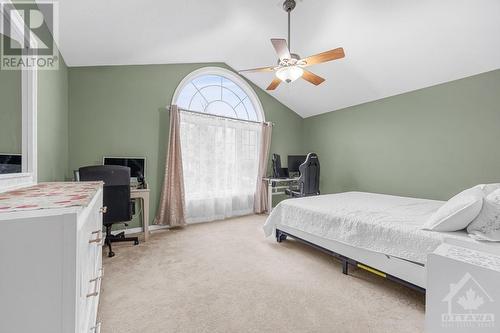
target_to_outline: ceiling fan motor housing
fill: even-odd
[[[301,59],[299,55],[295,53],[290,53],[291,58],[278,59],[277,64],[278,62],[278,66],[286,67],[287,66],[298,65],[302,65],[302,63],[300,61]]]
[[[283,4],[283,8],[286,12],[290,12],[291,11],[295,8],[296,4],[296,1],[294,0],[285,0]]]

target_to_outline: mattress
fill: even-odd
[[[283,200],[275,207],[263,227],[266,236],[271,236],[278,225],[285,225],[316,236],[372,251],[377,252],[422,264],[426,263],[427,255],[435,250],[446,239],[450,238],[468,242],[478,242],[467,236],[466,231],[448,232],[439,232],[420,229],[424,222],[438,209],[446,202],[440,201],[361,192],[345,192],[341,193]]]

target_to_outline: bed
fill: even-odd
[[[478,242],[469,237],[465,231],[449,232],[434,232],[420,229],[424,222],[446,202],[440,201],[361,192],[345,192],[340,193],[284,200],[275,207],[269,216],[263,228],[266,236],[275,235],[278,242],[285,240],[288,236],[308,244],[339,258],[343,264],[343,271],[347,274],[348,265],[354,265],[421,291],[425,291],[426,279],[425,265],[428,254],[433,252],[445,240],[462,244],[473,244]]]

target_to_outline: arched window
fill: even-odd
[[[175,92],[172,104],[175,104],[182,109],[221,116],[237,119],[255,121],[260,122],[264,121],[264,117],[261,104],[252,88],[241,77],[230,71],[222,68],[214,67],[207,67],[195,71],[186,76]]]
[[[226,69],[210,67],[194,71],[181,82],[174,95],[172,103],[177,105],[181,110],[180,117],[180,135],[185,195],[186,219],[188,223],[216,220],[234,216],[249,214],[253,212],[254,198],[257,183],[262,125],[264,118],[261,105],[253,89],[238,75]]]

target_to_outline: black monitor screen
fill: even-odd
[[[288,171],[291,172],[299,172],[299,166],[305,161],[307,156],[305,155],[288,155]]]
[[[144,177],[145,175],[145,158],[132,158],[110,157],[104,157],[104,165],[114,165],[125,166],[130,167],[131,171],[131,177],[134,178],[138,177],[138,173],[140,172]]]

